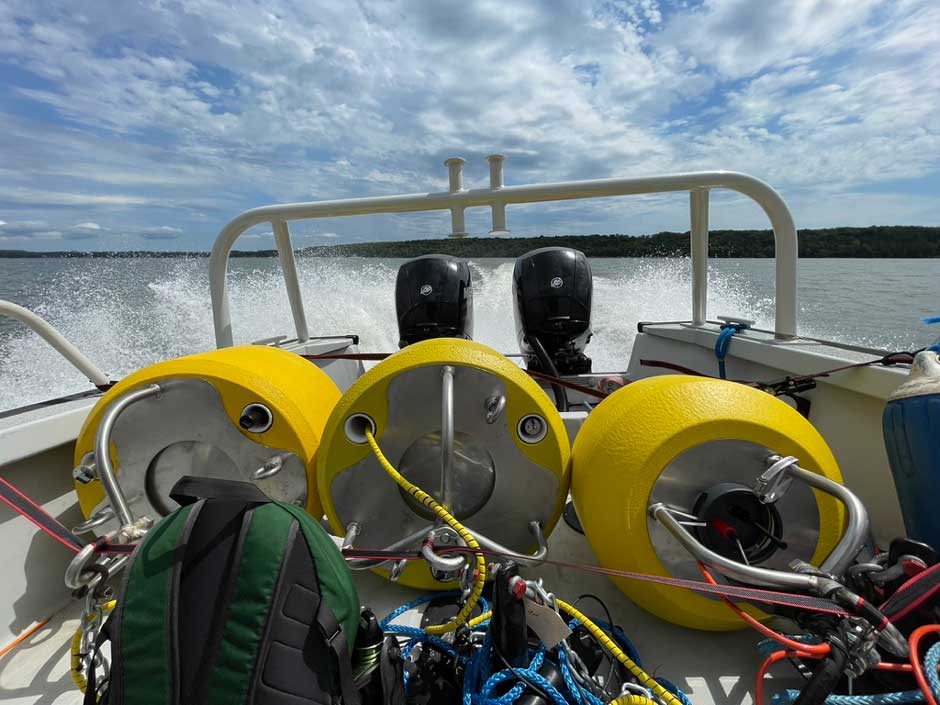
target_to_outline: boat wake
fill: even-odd
[[[60,271],[36,284],[20,302],[46,318],[112,377],[118,378],[146,365],[215,347],[208,289],[207,259],[76,259],[65,262]],[[628,364],[637,323],[642,320],[687,320],[691,297],[691,279],[688,259],[619,259],[591,261],[594,270],[593,339],[585,352],[594,360],[594,371],[624,370]],[[348,258],[300,258],[298,268],[311,335],[358,333],[362,351],[390,351],[398,349],[393,287],[400,260]],[[0,410],[88,389],[82,377],[35,335],[20,326],[5,325],[0,330]],[[293,332],[293,322],[276,259],[235,259],[229,268],[233,332],[237,344]],[[480,260],[471,262],[474,284],[474,339],[507,354],[518,352],[512,313],[512,260]],[[757,316],[759,325],[772,325],[772,297],[735,273],[711,273],[708,309],[715,314]]]

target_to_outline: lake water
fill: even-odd
[[[206,259],[71,259],[0,259],[0,297],[25,306],[45,317],[114,379],[158,360],[210,349],[214,344]],[[940,314],[940,260],[901,260],[822,259],[801,261],[799,272],[799,329],[802,334],[886,349],[909,349],[931,343],[940,333],[921,324],[921,318]],[[690,319],[691,281],[688,259],[596,259],[592,261],[595,291],[593,325],[595,336],[588,349],[598,371],[626,369],[638,321]],[[393,292],[398,260],[309,257],[297,261],[311,335],[358,333],[363,352],[394,351],[397,339]],[[17,322],[0,318],[0,410],[87,389],[89,383],[41,340]],[[236,258],[230,264],[233,332],[237,344],[294,331],[277,259]],[[773,327],[773,259],[711,260],[708,316],[731,315],[755,319],[761,327]],[[501,351],[516,352],[511,293],[512,260],[473,259],[475,339]]]

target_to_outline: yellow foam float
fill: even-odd
[[[283,468],[270,478],[256,481],[260,488],[274,498],[301,504],[315,517],[323,516],[313,471],[314,461],[327,419],[342,394],[324,371],[293,353],[267,346],[242,346],[211,351],[154,364],[123,379],[102,397],[84,422],[75,447],[75,464],[89,463],[102,415],[114,401],[129,391],[155,383],[165,388],[159,395],[130,405],[116,420],[110,452],[117,476],[135,514],[156,518],[167,509],[166,493],[180,474],[195,474],[250,481],[255,470],[276,456]],[[85,517],[103,508],[104,492],[99,480],[84,484],[76,481],[76,491]],[[260,414],[252,423],[239,424],[247,412]]]
[[[536,547],[527,522],[539,521],[546,536],[559,520],[568,491],[570,446],[563,421],[547,394],[521,369],[499,353],[474,341],[447,338],[427,340],[408,346],[371,369],[348,390],[334,410],[325,429],[317,462],[317,482],[327,518],[333,530],[342,536],[352,521],[361,525],[356,547],[380,549],[434,524],[434,519],[409,500],[379,466],[357,424],[368,424],[387,458],[404,476],[440,501],[442,402],[442,369],[453,368],[455,451],[454,497],[448,509],[475,534],[481,533],[514,550],[526,553]],[[412,562],[398,580],[404,585],[425,589],[442,589],[450,586],[435,580],[424,562]],[[538,426],[538,433],[529,434],[525,428],[526,421]]]
[[[594,409],[578,433],[572,451],[572,497],[586,535],[598,560],[606,568],[665,576],[701,579],[692,562],[690,572],[680,563],[685,552],[647,513],[652,501],[692,503],[694,496],[719,482],[756,480],[769,453],[797,457],[801,467],[841,483],[841,473],[829,448],[815,428],[789,405],[763,392],[737,383],[690,376],[668,375],[638,380],[610,396]],[[664,620],[686,627],[705,630],[731,630],[741,628],[744,623],[721,602],[678,588],[618,578],[614,582],[636,604]],[[844,526],[844,508],[836,499],[795,482],[781,508],[802,524],[795,542],[804,552],[800,557],[818,566],[838,542]],[[789,558],[780,554],[774,559],[784,564]]]

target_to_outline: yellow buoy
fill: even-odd
[[[570,446],[563,422],[549,397],[524,371],[496,351],[473,341],[447,338],[427,340],[406,347],[367,372],[344,395],[327,423],[317,461],[317,483],[327,518],[334,531],[342,536],[351,522],[360,526],[356,547],[380,549],[433,528],[435,517],[408,497],[380,467],[365,438],[364,429],[369,428],[389,461],[403,476],[442,503],[468,528],[516,551],[527,552],[536,548],[529,524],[537,521],[547,536],[560,517],[568,491]],[[443,370],[452,370],[454,447],[452,486],[455,492],[447,501],[441,496]],[[411,562],[399,579],[402,584],[423,589],[439,589],[452,586],[435,580],[424,562]]]
[[[787,404],[763,392],[734,382],[668,374],[637,381],[613,394],[594,409],[578,433],[572,451],[572,500],[597,559],[606,568],[665,576],[701,579],[687,553],[647,513],[652,501],[662,501],[692,514],[706,502],[709,495],[738,490],[743,496],[765,468],[768,455],[795,456],[802,467],[841,483],[841,473],[827,444],[811,424]],[[797,483],[773,509],[776,524],[790,540],[786,552],[755,545],[755,559],[766,567],[784,567],[790,558],[798,557],[818,565],[839,541],[844,523],[844,509],[836,499]],[[615,578],[616,585],[638,605],[665,620],[687,627],[708,630],[731,630],[743,627],[743,622],[722,603],[679,588]]]
[[[244,481],[267,460],[277,455],[284,468],[269,479],[257,481],[260,487],[276,498],[289,501],[302,496],[307,511],[318,518],[323,515],[312,468],[326,421],[341,395],[335,384],[322,369],[292,353],[268,346],[241,346],[160,362],[126,377],[105,394],[86,419],[75,446],[75,463],[80,464],[93,450],[99,423],[110,404],[128,391],[150,384],[165,385],[165,393],[130,406],[118,419],[112,440],[111,459],[126,495],[140,514],[164,513],[166,491],[174,480],[177,466],[195,468],[194,474],[210,474]],[[105,498],[100,481],[75,485],[83,515],[90,516]],[[239,424],[247,409],[261,409],[261,425]]]

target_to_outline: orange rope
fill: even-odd
[[[21,644],[43,628],[50,620],[46,619],[19,635],[16,639],[1,650],[0,651],[0,659],[1,659],[16,649]]]
[[[812,655],[804,652],[781,650],[769,655],[761,665],[758,671],[756,679],[754,699],[754,705],[763,705],[763,686],[765,677],[772,666],[776,663],[787,658],[794,657],[812,657]]]
[[[761,622],[745,612],[726,597],[721,596],[721,598],[729,608],[737,614],[748,624],[764,636],[776,641],[789,649],[811,655],[823,657],[829,654],[831,647],[827,644],[805,644],[789,639],[785,636],[765,626]],[[712,585],[717,585],[717,583],[704,565],[699,561],[698,565],[701,572],[707,582]]]

